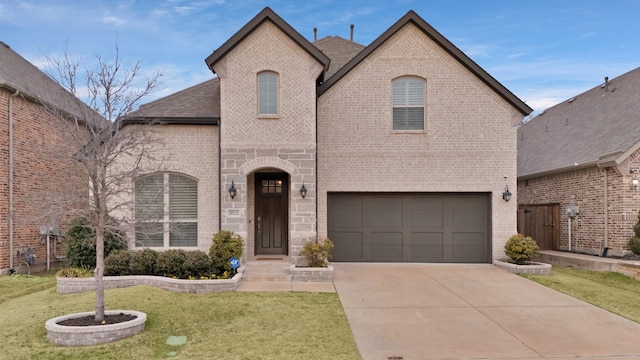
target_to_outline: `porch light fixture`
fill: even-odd
[[[237,191],[234,185],[234,181],[232,179],[232,183],[231,186],[228,190],[229,194],[232,200],[233,199],[234,199],[237,194]]]
[[[304,199],[305,198],[307,193],[307,189],[304,184],[304,181],[301,188],[300,187],[300,191],[301,197]]]
[[[505,190],[502,195],[504,201],[507,202],[511,199],[512,194],[509,190],[508,185],[505,185]]]

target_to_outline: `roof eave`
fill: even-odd
[[[533,110],[472,60],[453,44],[424,20],[418,14],[411,10],[400,19],[338,71],[333,76],[320,86],[319,91],[319,95],[326,91],[355,67],[368,56],[407,24],[412,23],[447,52],[498,94],[505,100],[514,107],[524,116],[530,114]]]
[[[150,124],[175,125],[219,125],[220,121],[220,117],[213,116],[209,117],[165,117],[161,116],[155,117],[146,116],[144,117],[132,117],[121,119],[124,126],[128,125],[139,124],[147,125]]]
[[[300,46],[312,57],[321,64],[322,64],[325,72],[328,70],[330,62],[329,58],[305,38],[272,10],[268,7],[266,7],[245,25],[222,45],[206,58],[205,61],[210,70],[215,74],[214,65],[223,58],[265,21],[270,21]]]

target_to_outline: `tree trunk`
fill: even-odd
[[[103,281],[104,267],[104,238],[105,234],[104,227],[105,227],[104,220],[105,216],[100,216],[98,220],[98,225],[95,230],[96,236],[96,270],[95,268],[96,293],[95,321],[103,321],[104,319],[105,306],[104,297],[104,285]]]

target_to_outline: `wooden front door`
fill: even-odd
[[[535,240],[541,250],[555,250],[559,249],[560,226],[559,227],[560,213],[560,209],[559,204],[543,204],[541,205],[519,205],[518,214],[518,232]]]
[[[284,173],[257,173],[255,182],[256,186],[255,191],[256,196],[255,203],[255,255],[288,255],[288,175]]]

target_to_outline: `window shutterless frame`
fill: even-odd
[[[426,80],[416,77],[406,76],[397,78],[392,81],[393,102],[393,131],[424,131],[425,127],[425,104],[426,98],[425,94],[426,88]]]
[[[276,72],[270,71],[264,71],[257,74],[258,89],[258,116],[274,116],[278,115],[279,107],[279,76]]]

